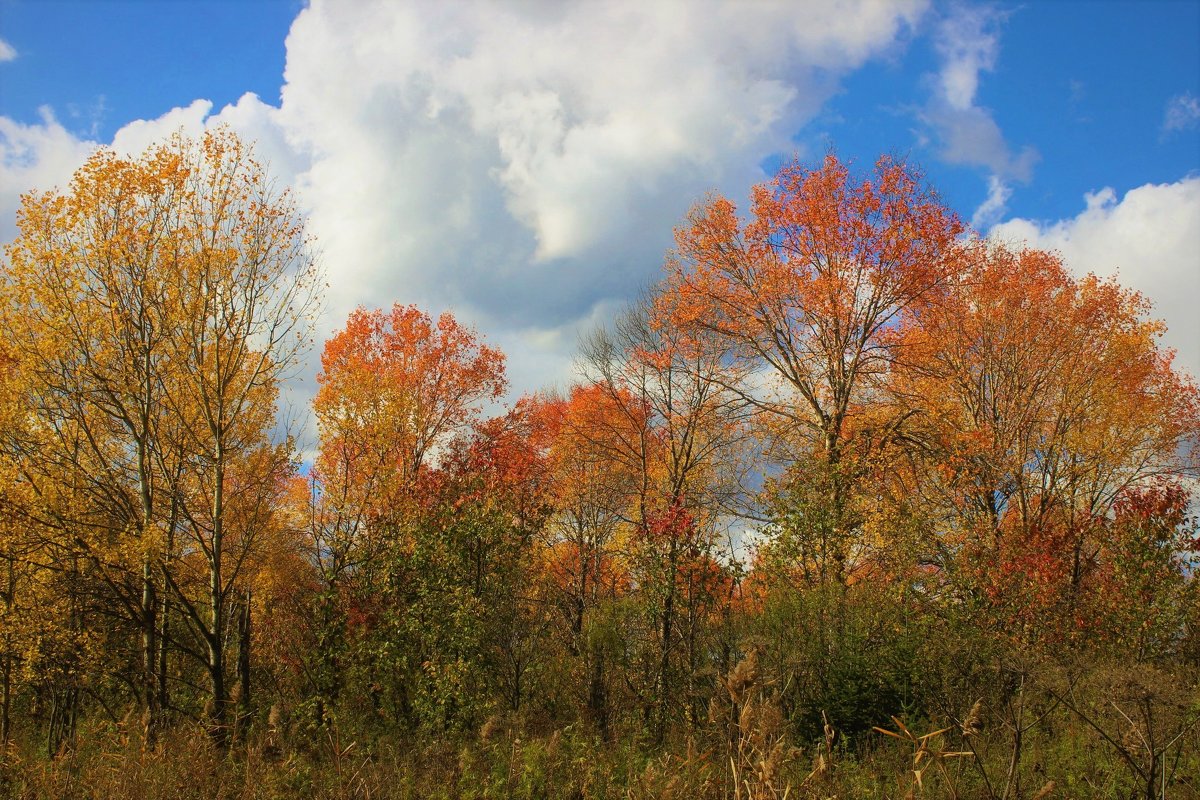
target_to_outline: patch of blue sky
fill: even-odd
[[[1200,3],[1187,1],[1151,2],[1071,2],[1065,1],[1015,7],[1004,23],[1001,52],[994,73],[981,80],[979,104],[994,109],[1007,138],[1014,143],[1033,142],[1041,156],[1029,186],[1017,186],[1010,207],[1019,215],[1046,220],[1077,213],[1082,195],[1109,185],[1120,195],[1142,184],[1174,182],[1200,169],[1200,131],[1194,123],[1174,131],[1163,128],[1168,107],[1175,98],[1200,96]]]
[[[1115,274],[1156,301],[1185,367],[1200,375],[1195,254],[1200,248],[1200,0],[1005,2],[933,2],[923,14],[906,14],[904,5],[865,4],[847,24],[835,3],[736,3],[672,24],[693,6],[595,0],[545,7],[523,3],[339,2],[278,0],[0,0],[0,240],[12,234],[19,192],[64,181],[93,142],[109,143],[120,129],[139,148],[177,123],[198,127],[208,102],[213,116],[249,92],[262,99],[220,117],[251,138],[297,190],[335,278],[323,337],[355,306],[415,302],[436,311],[450,308],[506,346],[515,385],[526,391],[565,377],[576,331],[604,320],[655,277],[672,225],[709,188],[743,199],[758,168],[768,175],[795,152],[812,164],[830,147],[866,172],[882,152],[916,161],[946,203],[979,228],[1061,250],[1075,271]],[[533,247],[544,238],[559,247],[553,260],[537,260]],[[729,116],[761,114],[748,135]],[[287,108],[276,115],[289,59]],[[813,20],[810,28],[789,30],[789,15]],[[46,106],[66,131],[44,123]]]
[[[0,1],[0,37],[16,50],[17,57],[0,68],[0,114],[25,124],[41,122],[41,107],[48,106],[61,124],[77,136],[107,143],[119,128],[134,119],[152,119],[199,98],[211,100],[217,110],[250,91],[268,103],[278,105],[285,63],[285,39],[292,21],[305,4],[299,0],[42,0],[35,2]]]
[[[1145,183],[1170,183],[1200,170],[1200,113],[1192,111],[1192,101],[1200,97],[1200,2],[1066,2],[1002,7],[992,25],[999,44],[992,70],[981,70],[974,105],[993,118],[1013,159],[1028,148],[1033,156],[1027,174],[1010,176],[1009,215],[1037,219],[1059,219],[1079,212],[1084,194],[1110,185],[1119,195]],[[818,118],[796,135],[797,143],[812,156],[828,147],[867,166],[881,153],[892,153],[920,163],[945,200],[967,217],[986,197],[988,170],[979,165],[947,163],[937,127],[929,122],[927,111],[936,101],[936,81],[941,64],[936,50],[938,29],[930,25],[904,48],[874,61],[843,79],[841,90]],[[1167,118],[1173,103],[1180,108],[1173,126]],[[769,170],[778,159],[763,164]]]

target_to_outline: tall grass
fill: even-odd
[[[25,800],[261,800],[312,798],[335,800],[489,798],[596,800],[667,798],[706,800],[814,800],[818,798],[925,798],[1015,800],[1066,798],[1187,800],[1200,797],[1200,692],[1184,672],[1136,674],[1118,665],[1086,678],[1059,673],[1025,686],[1021,714],[1014,714],[1015,697],[998,693],[942,720],[914,714],[869,733],[845,737],[827,722],[819,739],[799,740],[778,706],[779,688],[753,651],[721,678],[706,721],[676,730],[662,749],[649,747],[646,735],[627,721],[609,741],[581,723],[555,727],[544,720],[497,714],[474,733],[417,741],[342,720],[323,729],[292,725],[275,709],[224,750],[191,723],[163,732],[158,749],[146,749],[137,724],[87,721],[72,747],[49,759],[33,740],[12,742],[0,761],[0,796]],[[1153,782],[1145,780],[1152,763],[1160,767]],[[1159,744],[1142,753],[1152,735]]]

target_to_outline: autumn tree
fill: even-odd
[[[180,263],[176,279],[181,286],[173,310],[182,325],[170,344],[174,370],[164,384],[166,405],[180,424],[169,429],[176,451],[184,454],[179,508],[185,534],[204,555],[207,575],[206,613],[180,596],[187,617],[205,642],[215,727],[225,726],[228,698],[224,649],[230,604],[238,592],[239,572],[282,488],[282,478],[291,468],[290,443],[271,441],[280,379],[293,371],[310,345],[308,328],[316,300],[317,276],[302,221],[287,193],[272,188],[249,149],[231,135],[219,134],[184,149],[190,170],[178,237],[188,257]],[[239,678],[244,697],[248,675]]]
[[[314,402],[321,440],[316,469],[324,491],[355,516],[345,522],[356,527],[364,514],[378,516],[389,506],[413,500],[420,474],[430,452],[478,417],[480,403],[497,399],[505,387],[503,354],[479,342],[475,333],[459,324],[448,312],[435,321],[413,306],[396,305],[389,312],[358,309],[350,315],[346,327],[327,342],[321,359],[320,388]]]
[[[773,446],[779,462],[803,465],[801,480],[818,485],[824,519],[813,521],[832,580],[843,580],[859,524],[852,500],[856,460],[864,457],[863,446],[893,429],[897,418],[867,421],[862,412],[879,388],[893,357],[890,334],[905,309],[945,291],[963,266],[956,241],[964,225],[922,182],[918,172],[903,162],[882,157],[870,176],[857,176],[833,154],[817,169],[795,162],[784,166],[773,180],[752,189],[751,217],[742,221],[733,203],[716,195],[697,207],[676,234],[676,250],[667,262],[668,287],[658,300],[659,312],[684,331],[705,331],[724,343],[729,364],[742,366],[724,384],[760,413],[760,427]]]
[[[902,489],[946,520],[930,557],[949,570],[968,567],[969,554],[981,559],[974,569],[997,599],[1021,609],[1021,624],[1043,625],[1048,604],[1076,613],[1085,584],[1104,571],[1103,555],[1122,526],[1111,527],[1104,521],[1162,481],[1177,481],[1194,469],[1194,448],[1200,434],[1200,405],[1195,384],[1172,367],[1172,356],[1156,344],[1163,325],[1148,318],[1149,305],[1141,295],[1092,276],[1074,279],[1056,253],[979,242],[965,278],[928,313],[911,314],[898,329],[898,350],[887,391],[911,414],[907,432],[919,469],[893,471]]]
[[[225,651],[230,592],[252,533],[229,515],[230,474],[243,464],[245,476],[276,473],[289,459],[286,449],[269,443],[279,378],[294,368],[308,344],[306,329],[316,290],[314,264],[300,218],[286,193],[275,189],[247,146],[228,130],[216,130],[195,141],[178,136],[134,158],[101,149],[77,172],[68,192],[25,196],[19,215],[20,235],[8,250],[6,336],[22,370],[38,422],[37,446],[19,454],[23,477],[43,501],[48,521],[88,560],[141,633],[141,677],[136,681],[151,728],[165,698],[164,655],[157,639],[170,611],[161,596],[167,591],[202,641],[216,731],[224,730],[227,703]],[[174,574],[175,556],[187,549],[184,538],[201,554],[208,589],[199,595]],[[275,453],[275,469],[248,464],[268,451]],[[72,502],[63,504],[55,486],[75,486]]]
[[[642,691],[646,720],[656,740],[664,735],[668,716],[678,698],[675,683],[680,672],[688,685],[686,707],[694,693],[693,678],[699,665],[690,661],[678,669],[678,654],[698,652],[695,629],[680,629],[680,576],[696,560],[707,561],[722,548],[719,534],[743,489],[746,404],[731,387],[725,357],[709,332],[689,333],[667,319],[657,319],[650,300],[630,306],[609,329],[601,329],[584,341],[582,365],[597,410],[588,426],[577,426],[574,434],[588,441],[591,450],[620,468],[611,474],[633,478],[625,515],[632,527],[627,549],[631,564],[638,565],[637,579],[653,619],[654,663]]]
[[[311,553],[324,585],[319,615],[324,622],[319,658],[326,660],[317,689],[318,696],[336,700],[343,608],[337,602],[344,583],[365,564],[374,574],[365,579],[374,590],[396,590],[394,568],[412,544],[412,525],[422,504],[429,499],[430,458],[479,418],[481,404],[499,398],[505,386],[503,353],[479,341],[478,336],[447,313],[435,320],[415,307],[396,304],[390,311],[357,309],[350,315],[346,327],[327,342],[322,355],[319,389],[313,405],[321,441],[313,470],[313,513],[310,518]]]
[[[6,328],[8,340],[29,389],[28,401],[40,409],[42,425],[20,460],[25,478],[41,497],[48,498],[62,481],[72,482],[71,471],[88,465],[87,481],[73,480],[88,500],[71,507],[45,506],[66,539],[97,563],[106,563],[105,575],[131,622],[141,629],[142,674],[138,682],[148,720],[158,714],[154,671],[157,594],[154,566],[161,549],[162,480],[157,479],[156,434],[163,408],[161,371],[167,358],[167,339],[178,320],[171,318],[167,300],[179,254],[173,232],[187,170],[178,155],[166,146],[138,160],[125,159],[110,151],[98,151],[77,173],[67,194],[26,195],[18,216],[19,237],[8,249]],[[109,534],[92,535],[84,508],[107,510],[99,525]],[[122,538],[123,555],[105,547],[114,536]],[[140,572],[140,585],[134,583],[133,571]]]
[[[609,396],[603,386],[573,386],[568,396],[543,402],[539,413],[549,421],[553,434],[547,455],[551,512],[541,532],[539,556],[548,601],[555,609],[564,656],[571,660],[572,686],[583,690],[574,699],[604,738],[610,733],[610,686],[613,657],[611,643],[601,635],[603,610],[628,591],[629,569],[620,547],[621,533],[628,530],[631,504],[639,484],[639,474],[623,461],[611,458],[611,451],[627,420],[620,407],[609,402]]]

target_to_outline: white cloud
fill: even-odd
[[[20,194],[30,190],[49,190],[55,187],[65,188],[72,175],[95,146],[94,143],[79,140],[59,123],[50,109],[44,106],[39,110],[41,119],[40,123],[23,124],[0,115],[0,242],[10,242],[16,233],[16,212],[20,202]]]
[[[973,105],[978,88],[980,71],[991,71],[994,67],[999,47],[998,38],[991,27],[996,21],[996,13],[987,7],[968,8],[959,5],[939,25],[935,46],[943,61],[939,77],[940,96],[950,108],[960,111],[970,109]]]
[[[1015,151],[1008,143],[990,111],[976,103],[981,73],[993,71],[999,52],[999,38],[995,29],[1006,16],[989,5],[971,6],[960,5],[952,8],[938,25],[935,35],[935,48],[941,60],[939,72],[931,78],[932,96],[920,114],[922,121],[932,128],[939,148],[938,155],[946,163],[987,169],[988,195],[973,216],[980,223],[994,222],[1004,211],[1013,181],[1028,182],[1039,156],[1035,148],[1027,146]]]
[[[14,60],[18,57],[18,52],[11,44],[0,38],[0,63],[7,62]]]
[[[1006,209],[1006,204],[1011,194],[1011,188],[997,177],[993,175],[988,179],[988,195],[984,202],[974,212],[971,222],[972,227],[978,230],[984,230],[998,222]]]
[[[1086,208],[1076,216],[1049,224],[1023,219],[1012,219],[992,228],[991,235],[1061,252],[1071,268],[1080,275],[1090,272],[1115,278],[1124,285],[1141,292],[1154,303],[1154,315],[1164,320],[1169,328],[1162,342],[1178,352],[1178,366],[1200,378],[1200,265],[1200,176],[1192,176],[1171,184],[1148,184],[1129,191],[1120,200],[1110,187],[1085,196]]]
[[[356,303],[415,302],[433,309],[451,307],[490,334],[555,330],[573,348],[574,332],[599,304],[625,298],[656,277],[671,232],[692,202],[713,187],[739,194],[762,176],[758,164],[768,154],[792,149],[790,137],[836,89],[834,78],[889,45],[922,11],[921,3],[845,8],[843,3],[743,4],[586,3],[532,7],[489,3],[432,5],[315,3],[301,14],[291,30],[280,120],[289,144],[312,159],[298,181],[332,274],[331,310],[336,318]],[[514,373],[524,370],[517,362],[548,352],[532,333],[511,347]]]
[[[1169,132],[1191,130],[1200,125],[1200,99],[1190,93],[1184,93],[1173,97],[1168,101],[1164,115],[1163,132]]]
[[[370,285],[424,301],[470,305],[494,317],[560,322],[577,317],[599,298],[627,293],[655,272],[670,233],[692,200],[714,185],[743,188],[759,176],[757,162],[768,154],[791,147],[788,136],[817,110],[833,89],[824,72],[848,69],[894,39],[903,21],[915,19],[916,6],[851,11],[829,4],[739,6],[658,2],[639,5],[589,3],[531,10],[487,3],[423,6],[315,4],[300,15],[289,38],[282,116],[294,142],[313,155],[313,168],[303,179],[313,201],[313,218],[333,264],[348,271],[342,286],[356,303]],[[364,240],[381,246],[364,252]]]
[[[193,138],[205,130],[205,123],[212,111],[213,104],[210,100],[198,99],[185,107],[178,107],[153,120],[136,120],[128,123],[117,131],[111,144],[114,149],[122,154],[135,155],[140,154],[153,145],[162,142],[177,131]]]
[[[737,198],[763,176],[759,165],[765,157],[796,148],[791,138],[837,89],[838,77],[892,46],[924,13],[926,0],[887,3],[825,0],[802,3],[626,2],[554,4],[331,2],[315,0],[297,16],[287,40],[287,65],[278,109],[249,94],[219,111],[201,99],[155,120],[130,122],[113,137],[117,149],[135,151],[181,127],[191,135],[219,121],[258,141],[258,152],[281,181],[295,187],[329,274],[328,312],[318,335],[331,334],[356,304],[417,303],[434,313],[447,308],[507,351],[514,390],[525,391],[566,378],[578,335],[657,277],[672,231],[695,200],[714,187]],[[89,148],[64,137],[76,149],[54,155],[56,173],[67,177]],[[6,188],[43,184],[40,173],[4,181]],[[32,133],[50,140],[66,133],[43,125]]]

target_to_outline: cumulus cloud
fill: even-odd
[[[14,60],[18,57],[18,52],[11,44],[0,38],[0,63],[7,62]]]
[[[115,134],[114,147],[133,152],[181,127],[190,134],[222,121],[258,143],[258,153],[281,181],[293,186],[321,250],[331,284],[320,337],[339,326],[351,308],[413,302],[435,312],[449,309],[507,350],[514,390],[529,390],[567,379],[578,332],[594,324],[657,277],[673,228],[702,194],[715,188],[737,198],[762,177],[761,160],[796,148],[791,138],[837,90],[837,78],[891,47],[925,12],[926,0],[855,4],[826,0],[794,4],[699,2],[460,3],[314,2],[292,23],[279,108],[248,95],[219,111],[203,98],[154,120],[131,122]],[[29,132],[6,120],[4,129],[25,137],[27,171],[3,182],[5,188],[47,184],[39,169],[60,183],[91,149],[48,120]]]
[[[1035,148],[1027,146],[1015,151],[1008,143],[990,111],[976,103],[981,73],[993,70],[999,53],[999,38],[995,28],[1004,20],[1004,14],[987,5],[973,7],[956,6],[938,23],[935,35],[935,47],[941,61],[939,72],[929,80],[933,88],[929,102],[920,112],[921,120],[932,129],[940,158],[947,163],[985,169],[988,174],[988,195],[974,215],[978,225],[994,222],[1003,214],[1013,181],[1027,182],[1039,157]]]
[[[835,78],[891,44],[923,11],[920,2],[849,10],[836,3],[788,4],[650,3],[376,5],[315,3],[299,15],[291,31],[279,122],[291,147],[310,161],[297,180],[331,275],[330,312],[337,321],[356,303],[414,302],[432,309],[450,308],[508,346],[515,387],[534,389],[538,372],[561,377],[580,328],[657,277],[671,231],[693,202],[713,187],[736,195],[763,177],[758,165],[765,156],[794,148],[790,137],[836,89]]]
[[[1162,126],[1164,133],[1168,133],[1177,131],[1192,130],[1200,126],[1200,99],[1190,93],[1185,93],[1172,97],[1167,103]]]
[[[1120,199],[1110,187],[1085,196],[1085,209],[1074,217],[1050,223],[1015,218],[993,227],[991,233],[1005,240],[1028,241],[1032,246],[1058,250],[1076,273],[1115,277],[1122,284],[1141,292],[1154,303],[1154,314],[1169,326],[1162,342],[1178,352],[1178,365],[1200,379],[1200,316],[1195,312],[1200,295],[1200,272],[1196,261],[1200,248],[1200,176],[1192,176],[1171,184],[1148,184],[1129,191]]]
[[[984,230],[998,222],[1006,209],[1007,202],[1012,192],[1010,187],[994,174],[988,180],[988,194],[986,199],[975,211],[971,220],[971,226],[977,230]]]
[[[16,234],[16,213],[22,193],[35,189],[46,190],[56,187],[65,188],[72,175],[95,146],[94,143],[79,140],[58,122],[50,108],[39,108],[40,122],[25,125],[0,115],[0,242],[9,242]]]
[[[197,99],[185,107],[177,107],[153,120],[137,120],[127,123],[116,132],[111,145],[116,151],[128,155],[138,155],[151,146],[161,142],[177,132],[193,137],[203,132],[206,121],[212,112],[213,102],[205,99]]]
[[[854,14],[835,4],[778,5],[586,3],[531,8],[487,3],[434,6],[315,4],[299,16],[289,37],[282,117],[293,143],[314,160],[301,180],[332,268],[340,271],[338,305],[387,293],[434,305],[469,306],[494,323],[565,324],[586,314],[598,299],[626,295],[654,275],[671,231],[693,200],[712,187],[743,187],[761,176],[756,165],[765,156],[791,147],[788,136],[816,112],[835,87],[827,76],[855,66],[894,39],[900,27],[916,18],[918,6],[864,7]]]

